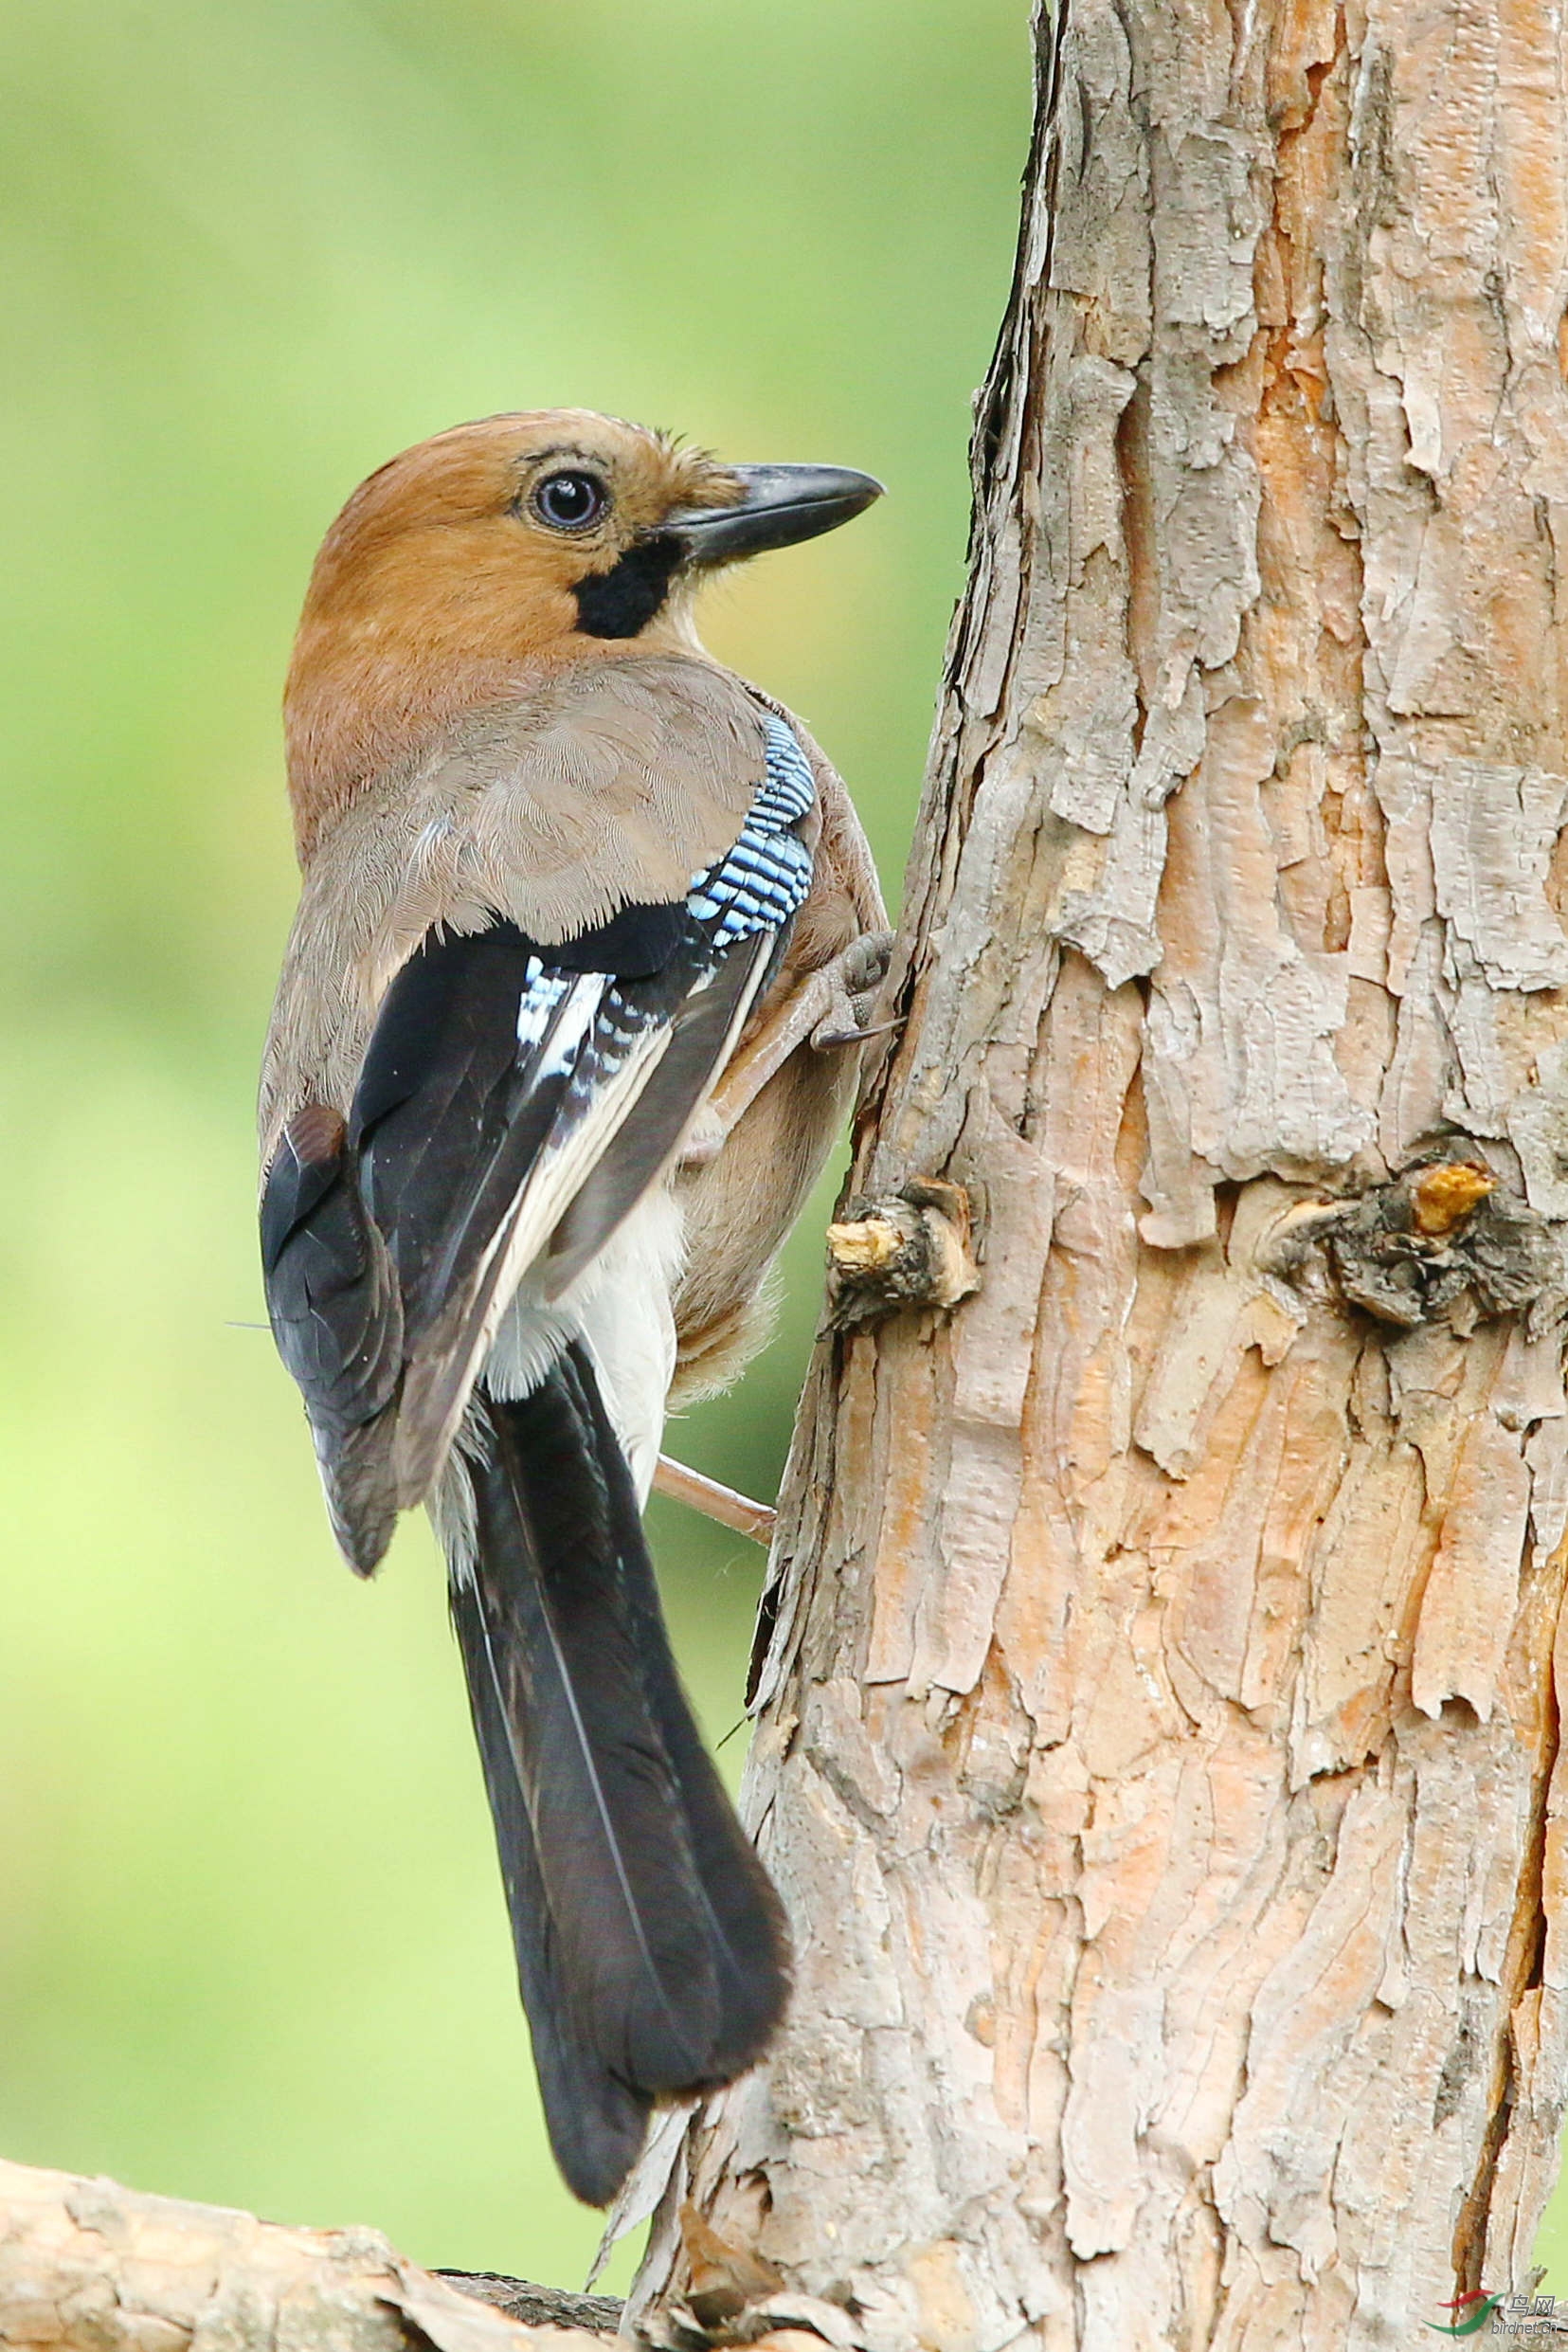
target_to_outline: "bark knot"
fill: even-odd
[[[896,1194],[850,1200],[842,1219],[828,1227],[829,1318],[834,1330],[846,1330],[872,1324],[911,1306],[948,1310],[978,1288],[980,1279],[970,1249],[971,1217],[968,1197],[961,1186],[934,1178],[913,1177]]]
[[[1371,1314],[1379,1323],[1408,1330],[1444,1318],[1461,1335],[1482,1320],[1523,1313],[1533,1336],[1562,1315],[1565,1306],[1561,1252],[1550,1226],[1481,1161],[1434,1154],[1343,1203],[1301,1202],[1286,1212],[1260,1244],[1259,1259],[1268,1274]]]

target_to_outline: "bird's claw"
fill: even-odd
[[[830,1025],[831,1018],[823,1022],[812,1034],[810,1042],[814,1050],[828,1051],[862,1044],[879,1037],[891,1035],[903,1025],[896,1021],[860,1026],[851,1004],[845,1007],[851,1017],[849,1025],[838,1026]]]
[[[892,1022],[872,1025],[871,1019],[890,967],[893,933],[887,932],[863,933],[842,952],[835,976],[837,984],[830,1007],[810,1032],[810,1042],[815,1050],[827,1051],[862,1043],[899,1025]]]
[[[813,974],[791,997],[775,1019],[741,1055],[692,1122],[678,1154],[678,1166],[687,1170],[707,1167],[718,1155],[747,1109],[793,1053],[804,1044],[825,1051],[861,1043],[897,1024],[868,1025],[890,964],[892,933],[867,933],[853,941],[833,963]]]

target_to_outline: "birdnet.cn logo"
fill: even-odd
[[[1559,2298],[1547,2293],[1494,2293],[1473,2289],[1439,2307],[1451,2315],[1446,2321],[1426,2321],[1427,2328],[1451,2338],[1478,2337],[1483,2333],[1518,2340],[1568,2339],[1568,2297]]]

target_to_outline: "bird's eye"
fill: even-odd
[[[602,517],[610,503],[608,489],[599,477],[584,470],[568,469],[548,475],[533,489],[531,503],[537,517],[551,529],[578,533],[588,529]]]

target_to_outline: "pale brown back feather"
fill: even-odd
[[[504,915],[542,945],[570,939],[627,903],[674,900],[734,840],[763,773],[763,717],[756,699],[733,675],[699,659],[666,655],[580,664],[554,677],[530,697],[467,715],[414,765],[384,775],[347,807],[319,841],[308,870],[278,993],[263,1066],[261,1117],[264,1162],[291,1111],[312,1098],[346,1113],[378,1005],[392,977],[434,924],[464,933]]]

